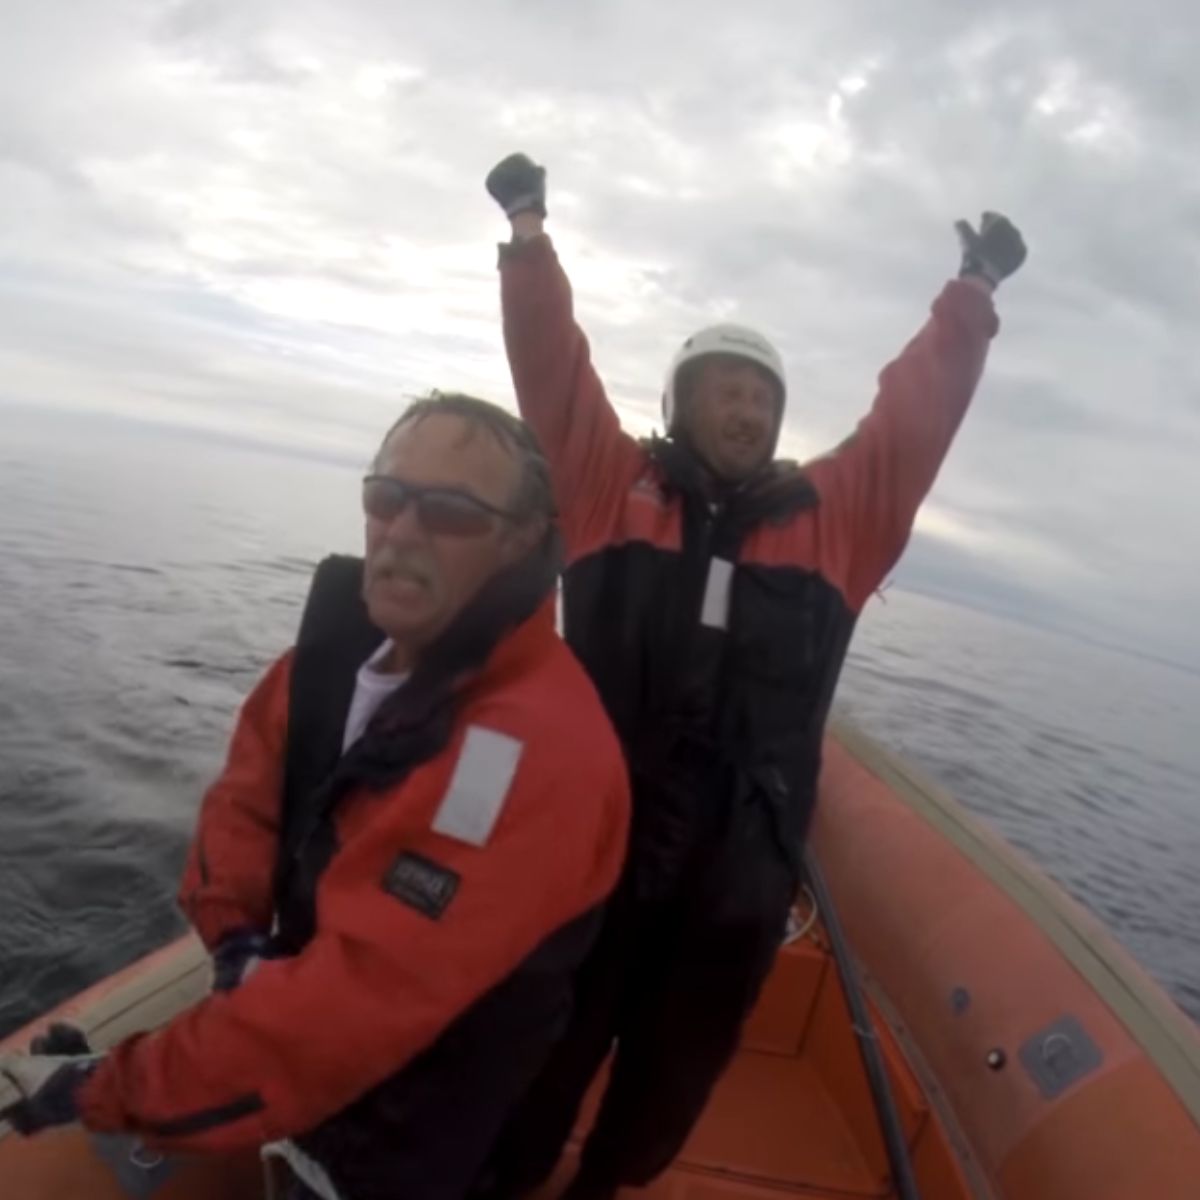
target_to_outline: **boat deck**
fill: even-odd
[[[958,805],[860,734],[842,729],[828,743],[812,840],[863,976],[922,1200],[1197,1200],[1200,1174],[1200,1044],[1195,1027],[1091,917]],[[662,1200],[766,1200],[787,1196],[851,1200],[892,1196],[882,1138],[842,991],[817,922],[812,932],[782,949],[734,1061],[676,1166],[643,1195]],[[47,1019],[73,1020],[103,1049],[138,1030],[154,1029],[207,994],[210,971],[202,946],[188,937],[107,979],[0,1045],[20,1049]],[[26,1141],[10,1135],[0,1122],[0,1196],[5,1200],[124,1200],[125,1195],[85,1134],[73,1129]],[[262,1169],[251,1151],[241,1156],[188,1158],[156,1200],[263,1200]],[[1032,1052],[1061,1075],[1053,1094],[1024,1060]],[[1065,1016],[1087,1035],[1065,1059],[1060,1028]],[[571,1174],[573,1153],[539,1200],[553,1200]],[[1078,1055],[1080,1045],[1094,1047],[1099,1064]],[[13,1095],[0,1080],[0,1106]]]
[[[780,1193],[826,1200],[847,1200],[851,1197],[886,1197],[890,1191],[874,1177],[850,1129],[813,1067],[770,1055],[749,1053],[741,1055],[731,1068],[680,1161],[664,1179],[636,1194],[668,1200],[731,1200],[735,1197],[779,1197]],[[574,1146],[564,1164],[536,1200],[554,1200],[569,1180],[575,1165]],[[763,1109],[762,1096],[771,1096],[771,1108]]]
[[[841,1200],[892,1196],[883,1148],[837,975],[823,946],[813,939],[792,944],[783,951],[747,1030],[741,1050],[725,1076],[675,1167],[653,1186],[635,1193],[660,1200],[727,1200],[791,1196]],[[902,1120],[923,1175],[940,1165],[956,1176],[948,1156],[938,1155],[926,1105],[894,1048],[885,1042]],[[551,1183],[536,1200],[554,1200],[574,1170],[577,1146],[573,1146]],[[600,1080],[590,1097],[581,1122],[581,1134],[590,1122],[604,1082]],[[969,1193],[948,1189],[934,1194],[951,1197]]]
[[[746,1031],[741,1049],[675,1167],[652,1187],[635,1193],[665,1200],[726,1200],[793,1196],[840,1200],[887,1197],[890,1193],[885,1153],[836,971],[818,932],[783,948]],[[29,1141],[0,1137],[0,1178],[17,1187],[13,1200],[117,1200],[124,1195],[106,1167],[100,1169],[82,1131],[72,1129]],[[929,1193],[936,1200],[957,1200],[970,1194],[956,1184],[956,1169],[921,1094],[889,1034],[882,1041],[916,1166],[921,1177],[943,1176],[947,1185]],[[262,1200],[261,1174],[252,1154],[233,1160],[194,1160],[161,1192],[161,1200],[190,1200],[217,1195],[229,1200]],[[202,955],[193,949],[164,963],[161,987],[153,981],[153,972],[141,977],[140,1003],[134,1005],[138,1024],[152,1024],[194,997],[189,994],[207,985]],[[134,1015],[117,988],[89,1024],[101,1044],[120,1031]],[[574,1169],[576,1144],[537,1200],[553,1200]],[[586,1131],[604,1084],[599,1080],[585,1108],[578,1133]]]

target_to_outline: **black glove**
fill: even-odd
[[[505,158],[490,171],[485,181],[486,189],[510,218],[524,212],[533,212],[543,217],[547,216],[546,201],[546,170],[521,153],[515,153]]]
[[[0,1078],[11,1084],[22,1098],[0,1110],[0,1118],[8,1121],[18,1133],[29,1135],[50,1127],[74,1123],[79,1118],[77,1092],[98,1064],[101,1055],[52,1055],[34,1054],[0,1054]]]
[[[982,216],[978,232],[965,220],[957,221],[955,227],[963,247],[963,257],[959,277],[974,276],[981,277],[995,286],[1016,272],[1026,260],[1027,249],[1019,231],[1005,216],[986,211]]]
[[[245,981],[261,961],[278,957],[279,952],[270,936],[252,928],[241,928],[226,935],[217,946],[213,953],[213,991],[231,991]]]

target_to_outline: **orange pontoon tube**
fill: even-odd
[[[863,981],[922,1200],[1196,1200],[1200,1195],[1200,1031],[1086,912],[949,798],[859,733],[839,728],[829,739],[812,841]],[[819,912],[799,912],[805,929],[782,950],[732,1065],[675,1167],[643,1195],[664,1200],[777,1200],[785,1196],[840,1200],[894,1196],[887,1155],[844,995]],[[18,1049],[51,1018],[74,1020],[101,1046],[165,1021],[206,992],[209,967],[198,943],[186,938],[110,978],[2,1044]],[[127,1196],[103,1153],[113,1153],[77,1128],[22,1140],[0,1129],[0,1194],[7,1200],[117,1200]],[[262,1168],[253,1156],[181,1160],[155,1200],[261,1200],[265,1195]],[[571,1175],[567,1160],[544,1195],[549,1200]]]

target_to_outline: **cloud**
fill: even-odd
[[[1200,601],[1191,483],[1200,447],[1200,366],[1190,348],[1200,309],[1200,167],[1193,155],[1200,25],[1181,0],[1156,5],[1152,38],[1146,14],[1112,0],[1053,8],[1023,0],[996,6],[922,0],[891,12],[868,4],[694,3],[686,14],[629,0],[563,5],[541,0],[396,6],[379,0],[112,0],[104,5],[9,0],[0,52],[0,378],[11,399],[99,408],[244,432],[307,447],[359,445],[409,391],[449,385],[512,399],[499,337],[493,241],[504,232],[480,182],[501,154],[523,146],[550,166],[552,221],[598,361],[627,421],[642,431],[655,421],[664,368],[678,342],[701,322],[730,317],[762,326],[784,349],[792,385],[786,445],[811,454],[840,439],[871,401],[876,372],[910,337],[956,258],[952,220],[997,206],[1022,223],[1033,250],[1028,270],[1001,294],[1003,329],[972,412],[943,473],[901,577],[998,606],[1016,604],[1200,663],[1193,613]]]

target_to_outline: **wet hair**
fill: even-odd
[[[415,399],[387,432],[375,457],[373,469],[379,470],[389,441],[400,429],[420,423],[429,417],[443,415],[458,417],[467,425],[464,442],[481,432],[491,437],[507,452],[517,459],[520,469],[520,477],[510,504],[513,515],[522,522],[540,518],[552,522],[557,516],[549,465],[530,427],[521,419],[494,403],[462,393],[445,393],[434,391],[427,396]]]

